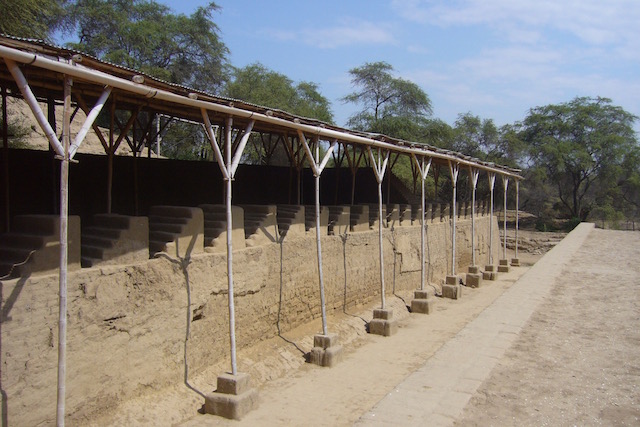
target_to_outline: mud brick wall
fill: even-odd
[[[173,259],[163,256],[136,264],[84,269],[70,273],[68,282],[67,407],[68,418],[72,424],[86,423],[97,410],[109,409],[116,401],[185,381],[185,341],[189,332],[187,359],[190,375],[200,372],[213,362],[229,358],[226,257],[222,254],[200,254],[189,260]],[[2,371],[2,417],[11,425],[53,424],[55,419],[57,356],[58,276],[52,275],[1,282],[2,314],[0,350]],[[285,238],[282,242],[238,250],[233,253],[238,349],[277,335],[278,327],[284,332],[320,317],[320,307],[315,238],[312,234],[305,237]],[[341,236],[326,236],[322,240],[327,309],[329,317],[336,310],[376,303],[380,300],[377,230]],[[409,226],[383,230],[386,291],[416,289],[420,283],[420,226]],[[451,229],[448,221],[427,222],[427,272],[432,283],[439,283],[449,271],[451,255]],[[471,220],[458,220],[457,234],[458,272],[464,271],[470,262],[470,232]],[[487,263],[489,216],[476,219],[477,264]],[[494,217],[494,257],[499,258],[498,225]],[[42,410],[34,411],[35,406],[51,408],[49,417],[42,419]]]

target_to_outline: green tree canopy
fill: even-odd
[[[65,8],[66,0],[0,0],[0,33],[21,37],[41,39],[50,41],[52,37],[53,32],[65,26],[66,22],[66,13]]]
[[[227,60],[228,50],[218,35],[218,28],[212,20],[213,13],[219,9],[213,1],[199,8],[190,16],[172,13],[168,7],[151,0],[77,0],[68,6],[79,42],[69,43],[69,47],[83,51],[110,62],[139,70],[161,79],[216,93],[227,79],[228,67]]]
[[[360,130],[379,133],[398,138],[418,140],[418,136],[423,135],[429,118],[432,114],[431,103],[428,96],[419,86],[412,82],[392,75],[393,67],[385,62],[375,62],[351,69],[349,72],[352,78],[352,83],[357,90],[341,99],[345,102],[359,104],[362,109],[349,118],[347,126]]]
[[[638,144],[633,127],[636,117],[620,107],[612,105],[610,99],[600,98],[579,97],[569,102],[533,108],[521,125],[520,137],[528,146],[528,153],[533,169],[543,170],[545,179],[555,185],[560,203],[571,217],[585,219],[597,200],[598,195],[606,194],[617,190],[618,180],[624,168],[624,163],[626,155],[637,150]]]
[[[331,123],[333,119],[329,101],[318,92],[318,86],[314,83],[304,81],[296,84],[286,76],[271,70],[259,63],[254,63],[242,68],[237,68],[233,71],[231,80],[225,90],[226,96],[246,101],[263,106],[282,110],[290,113]]]

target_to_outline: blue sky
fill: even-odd
[[[216,0],[221,9],[214,17],[224,42],[231,51],[230,62],[239,68],[256,61],[297,81],[312,81],[319,85],[321,93],[331,101],[336,123],[341,126],[358,108],[354,105],[341,103],[340,98],[352,91],[348,70],[368,62],[386,61],[395,68],[396,76],[414,81],[428,94],[433,104],[434,116],[452,124],[460,113],[470,112],[483,118],[490,118],[500,125],[523,119],[531,107],[569,101],[577,96],[606,96],[631,113],[640,116],[640,2],[635,0],[389,0],[295,1]],[[158,0],[179,13],[191,14],[205,0]]]

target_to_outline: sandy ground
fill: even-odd
[[[567,425],[640,425],[640,289],[640,233],[603,230],[595,229],[556,282],[551,295],[533,315],[516,342],[468,404],[457,425],[499,426],[516,425],[554,426]]]
[[[418,368],[444,344],[455,335],[514,283],[543,252],[523,250],[518,254],[524,266],[502,275],[498,281],[486,283],[479,289],[465,288],[463,298],[457,301],[437,298],[435,304],[435,312],[429,315],[409,315],[405,306],[410,297],[401,295],[388,299],[400,321],[398,333],[390,338],[364,334],[364,320],[371,320],[371,309],[332,319],[329,330],[339,334],[341,339],[349,341],[344,347],[344,359],[338,366],[328,369],[302,363],[295,367],[290,366],[282,377],[263,382],[259,385],[260,407],[246,416],[241,422],[227,420],[217,417],[198,414],[180,425],[190,426],[263,425],[310,425],[343,426],[352,425],[363,413],[371,408],[400,382]],[[306,333],[308,337],[318,331],[312,330],[300,330],[286,335],[288,339],[304,351],[310,350],[310,343],[300,341],[300,333]],[[296,355],[291,344],[279,345],[273,342],[281,356],[288,360]],[[269,353],[274,350],[262,346],[260,350],[254,349],[245,356],[253,360],[259,351],[265,351],[264,357],[269,358]],[[251,377],[260,376],[260,372],[253,371]],[[552,241],[557,242],[561,236],[553,236]],[[508,249],[508,256],[513,257],[513,251]],[[299,351],[296,358],[302,359]],[[280,364],[274,360],[275,366]]]
[[[637,358],[640,347],[640,281],[639,277],[640,233],[594,230],[526,324],[513,346],[507,350],[487,379],[481,384],[456,421],[456,425],[640,425],[640,363]],[[428,360],[516,282],[543,253],[561,238],[561,234],[521,232],[520,260],[524,265],[477,289],[465,288],[463,299],[455,301],[437,298],[434,313],[427,315],[409,315],[405,306],[411,297],[403,294],[387,299],[399,319],[399,332],[390,338],[366,334],[365,322],[371,319],[371,307],[333,316],[329,320],[329,331],[337,333],[345,344],[343,361],[333,368],[322,368],[304,363],[303,353],[310,351],[313,334],[318,332],[319,324],[310,324],[239,353],[240,370],[251,374],[260,394],[260,407],[238,422],[196,412],[204,401],[199,395],[182,385],[160,395],[131,400],[119,408],[118,412],[95,420],[97,425],[261,426],[350,426],[357,422],[364,426],[362,417]],[[215,376],[226,367],[215,365],[207,372],[190,378],[190,386],[205,394],[215,388]],[[514,256],[513,249],[507,249],[508,258]]]

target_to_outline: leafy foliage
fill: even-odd
[[[393,67],[385,62],[375,62],[351,69],[349,72],[352,77],[352,84],[356,87],[356,91],[341,99],[345,102],[359,104],[363,108],[348,119],[347,126],[360,130],[388,135],[393,137],[417,141],[419,136],[423,135],[432,112],[430,99],[427,95],[419,86],[412,82],[392,75]]]
[[[604,98],[591,98],[581,97],[564,104],[550,105],[532,109],[521,125],[520,138],[528,145],[528,153],[534,170],[544,171],[545,179],[555,185],[558,198],[568,217],[586,218],[597,200],[597,196],[608,193],[617,187],[617,179],[623,169],[626,154],[636,150],[638,145],[633,127],[634,122],[637,118],[620,107],[611,105],[611,100]]]
[[[67,23],[66,19],[67,17],[65,9],[66,0],[0,0],[0,32],[14,36],[50,40],[52,35],[55,30],[63,28]]]
[[[68,7],[79,41],[75,43],[69,43],[69,47],[83,51],[110,62],[139,70],[165,80],[212,92],[218,91],[227,78],[228,68],[227,60],[228,50],[218,35],[218,28],[212,20],[213,13],[218,10],[218,6],[212,2],[203,7],[199,7],[190,17],[180,14],[173,14],[169,8],[152,0],[77,0]]]
[[[310,82],[302,82],[295,84],[291,79],[284,75],[271,70],[259,63],[255,63],[242,68],[238,68],[233,71],[233,78],[226,87],[225,92],[228,97],[239,99],[263,106],[286,111],[293,114],[316,119],[329,123],[333,122],[329,101],[319,93],[317,84]]]

